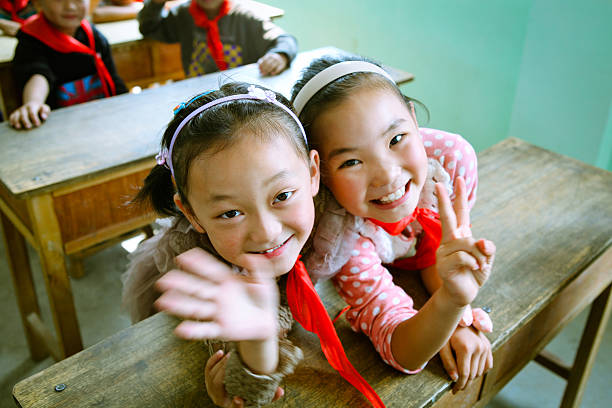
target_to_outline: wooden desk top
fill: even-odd
[[[473,228],[476,236],[485,236],[496,243],[498,250],[492,277],[479,294],[473,305],[490,307],[495,330],[488,336],[495,351],[540,312],[595,259],[611,247],[612,239],[612,173],[579,162],[539,148],[517,139],[508,139],[479,154],[479,197],[473,212]],[[205,395],[203,373],[207,355],[202,344],[178,340],[171,332],[177,321],[160,313],[109,338],[18,383],[12,392],[21,407],[99,406],[116,407],[182,406],[189,407],[213,406]],[[388,406],[428,407],[448,391],[450,384],[438,359],[434,359],[420,374],[412,376],[403,375],[383,363],[365,336],[352,332],[345,319],[339,319],[335,326],[351,361]],[[285,395],[275,406],[299,407],[310,406],[366,406],[365,399],[326,364],[314,335],[306,333],[297,323],[291,338],[304,349],[305,358],[294,375],[288,377],[284,383]],[[343,303],[328,282],[317,286],[332,317],[343,307]],[[426,296],[417,274],[395,273],[395,279],[407,281],[415,291],[410,293],[419,307]],[[53,387],[61,382],[67,386],[63,392],[53,392]],[[612,280],[608,273],[606,286]]]
[[[235,80],[261,84],[289,96],[291,87],[300,74],[301,69],[319,56],[341,51],[332,46],[299,53],[289,69],[277,76],[261,78],[256,63],[225,71],[176,82],[153,89],[144,90],[139,94],[126,94],[61,109],[55,110],[43,126],[32,130],[20,131],[13,129],[5,122],[0,124],[0,179],[15,196],[24,197],[70,185],[152,159],[157,154],[164,127],[171,118],[173,107],[206,89],[217,89],[220,82]],[[412,74],[392,69],[391,73],[399,84],[411,80]]]
[[[143,39],[142,35],[139,31],[139,25],[137,19],[132,19],[123,21],[100,23],[94,24],[107,39],[112,46],[119,45],[135,41],[139,41]],[[11,62],[13,58],[15,48],[17,44],[17,38],[5,36],[0,36],[0,66]],[[239,0],[247,4],[259,13],[267,16],[271,19],[275,19],[284,15],[284,10],[252,0]]]

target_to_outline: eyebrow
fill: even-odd
[[[268,186],[273,183],[279,180],[285,179],[289,177],[291,173],[287,170],[283,170],[263,181],[263,186]],[[235,195],[229,194],[217,194],[209,196],[209,201],[215,201],[230,200],[235,199]]]
[[[346,153],[350,153],[359,150],[358,148],[354,147],[341,147],[343,148],[338,148],[331,151],[328,156],[328,160],[329,160],[336,156]],[[402,124],[408,121],[403,118],[399,118],[392,121],[389,125],[380,135],[383,136],[396,129]]]

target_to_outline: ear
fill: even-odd
[[[185,216],[194,228],[194,229],[200,233],[207,233],[204,229],[200,224],[197,219],[197,218],[188,205],[185,205],[182,201],[179,194],[175,193],[173,198],[175,203],[180,210]]]
[[[320,161],[318,151],[312,149],[309,154],[310,160],[310,166],[311,186],[312,194],[313,198],[319,191],[320,175]]]
[[[410,101],[409,104],[410,112],[415,124],[417,128],[419,127],[417,119],[416,120],[416,115],[413,101]]]

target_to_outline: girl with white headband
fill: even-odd
[[[418,128],[412,101],[403,95],[389,75],[377,65],[357,56],[327,56],[313,62],[294,86],[292,100],[308,136],[310,147],[320,153],[322,190],[316,200],[317,224],[313,241],[313,251],[305,256],[307,268],[314,280],[331,278],[338,291],[348,304],[346,317],[353,329],[367,334],[386,363],[405,373],[416,373],[439,351],[448,374],[456,381],[455,390],[463,389],[469,380],[481,375],[492,366],[491,345],[482,332],[492,330],[491,320],[483,310],[470,308],[470,304],[490,274],[496,247],[491,241],[473,239],[470,229],[469,212],[475,201],[477,184],[476,157],[474,150],[461,136],[432,129]],[[419,312],[414,308],[412,298],[392,282],[392,276],[382,264],[392,265],[396,269],[422,272],[423,282],[432,295]],[[455,205],[452,209],[447,189]]]
[[[139,246],[124,277],[124,304],[130,310],[133,322],[155,313],[154,307],[185,319],[174,332],[184,339],[229,341],[229,350],[215,352],[205,367],[206,387],[213,402],[222,406],[261,406],[280,396],[279,382],[293,370],[303,353],[286,338],[295,317],[306,329],[319,335],[323,351],[331,365],[378,407],[384,406],[377,395],[359,375],[347,359],[327,313],[312,284],[299,255],[311,232],[314,220],[313,198],[319,187],[319,163],[317,151],[308,151],[305,132],[287,100],[279,94],[247,84],[225,84],[217,91],[204,93],[175,108],[175,114],[164,134],[156,165],[151,171],[137,197],[142,202],[149,203],[157,213],[173,217],[165,229]]]

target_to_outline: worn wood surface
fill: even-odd
[[[12,128],[6,123],[0,123],[0,143],[3,147],[0,152],[0,179],[12,194],[20,198],[81,183],[90,179],[117,172],[124,168],[149,160],[157,153],[163,128],[172,116],[172,108],[195,94],[207,89],[216,89],[223,81],[240,80],[258,83],[280,91],[288,96],[291,87],[300,74],[300,70],[316,57],[329,53],[339,52],[337,48],[327,47],[300,53],[289,69],[280,75],[272,77],[261,77],[255,64],[248,65],[219,73],[188,79],[157,88],[145,90],[139,94],[126,94],[60,109],[51,114],[44,125],[33,130],[19,131]],[[412,79],[411,74],[396,70],[398,83]]]
[[[559,330],[557,322],[565,323],[598,295],[611,282],[610,264],[611,248],[612,232],[612,174],[555,154],[516,139],[509,139],[481,153],[479,197],[473,212],[473,228],[476,236],[484,236],[496,242],[498,252],[492,276],[473,304],[490,307],[495,329],[489,336],[498,359],[495,364],[500,370],[484,378],[483,392],[490,396],[512,375],[511,368],[523,364],[535,355],[515,353],[535,338],[532,353]],[[171,332],[177,321],[162,314],[158,314],[17,384],[12,392],[22,407],[96,406],[189,407],[212,406],[203,389],[203,369],[207,353],[199,344],[177,340]],[[437,357],[420,374],[412,376],[403,375],[383,363],[364,335],[352,332],[345,319],[339,319],[336,326],[350,360],[390,407],[472,406],[478,395],[478,383],[465,394],[451,395],[449,382]],[[305,359],[294,375],[288,377],[284,383],[285,397],[273,406],[293,407],[316,406],[367,406],[365,399],[329,367],[322,356],[316,337],[297,326],[292,333],[292,339],[304,349]],[[344,306],[330,283],[323,283],[317,287],[332,317]],[[394,277],[415,288],[410,292],[418,306],[425,300],[425,293],[417,275],[398,272]],[[67,388],[60,393],[53,392],[53,385],[65,383]],[[569,312],[561,306],[570,304]]]

